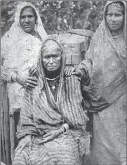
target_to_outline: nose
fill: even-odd
[[[25,22],[29,22],[29,18],[27,17],[25,17]]]
[[[113,22],[116,22],[116,17],[113,15],[111,18],[112,23]]]
[[[53,64],[53,59],[54,58],[50,57],[49,62],[51,64]]]

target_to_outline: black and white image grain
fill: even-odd
[[[104,0],[80,1],[38,1],[33,0],[16,1],[7,1],[1,0],[1,60],[1,95],[2,99],[1,112],[1,164],[4,165],[126,165],[126,69],[126,0],[112,0],[108,1]]]

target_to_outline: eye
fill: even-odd
[[[29,15],[28,18],[31,18],[29,19],[33,18],[33,15]]]
[[[51,57],[49,56],[45,56],[46,59],[49,59]]]
[[[51,57],[56,58],[60,56],[56,54]]]
[[[20,16],[20,19],[25,19],[25,16]]]
[[[110,17],[113,15],[110,13],[108,13],[107,16]]]
[[[122,15],[120,14],[115,14],[116,17],[120,17]]]

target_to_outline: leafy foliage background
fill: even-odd
[[[30,1],[30,2],[34,4],[39,11],[44,27],[48,34],[55,33],[59,33],[64,32],[70,29],[85,29],[95,31],[98,26],[102,20],[103,16],[103,9],[105,2],[101,0],[96,2],[96,0],[94,1],[40,1],[34,2],[36,1]],[[19,3],[19,1],[6,1],[2,0],[1,3],[1,27],[2,37],[6,31],[10,28],[13,22],[14,14],[16,7],[17,3]],[[29,2],[29,0],[25,0],[27,1]]]

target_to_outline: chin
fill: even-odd
[[[30,29],[25,29],[23,30],[27,33],[31,33],[33,31]]]
[[[48,69],[49,72],[53,72],[57,70],[58,69]]]
[[[32,31],[26,30],[25,31],[25,32],[30,34],[31,32]]]

